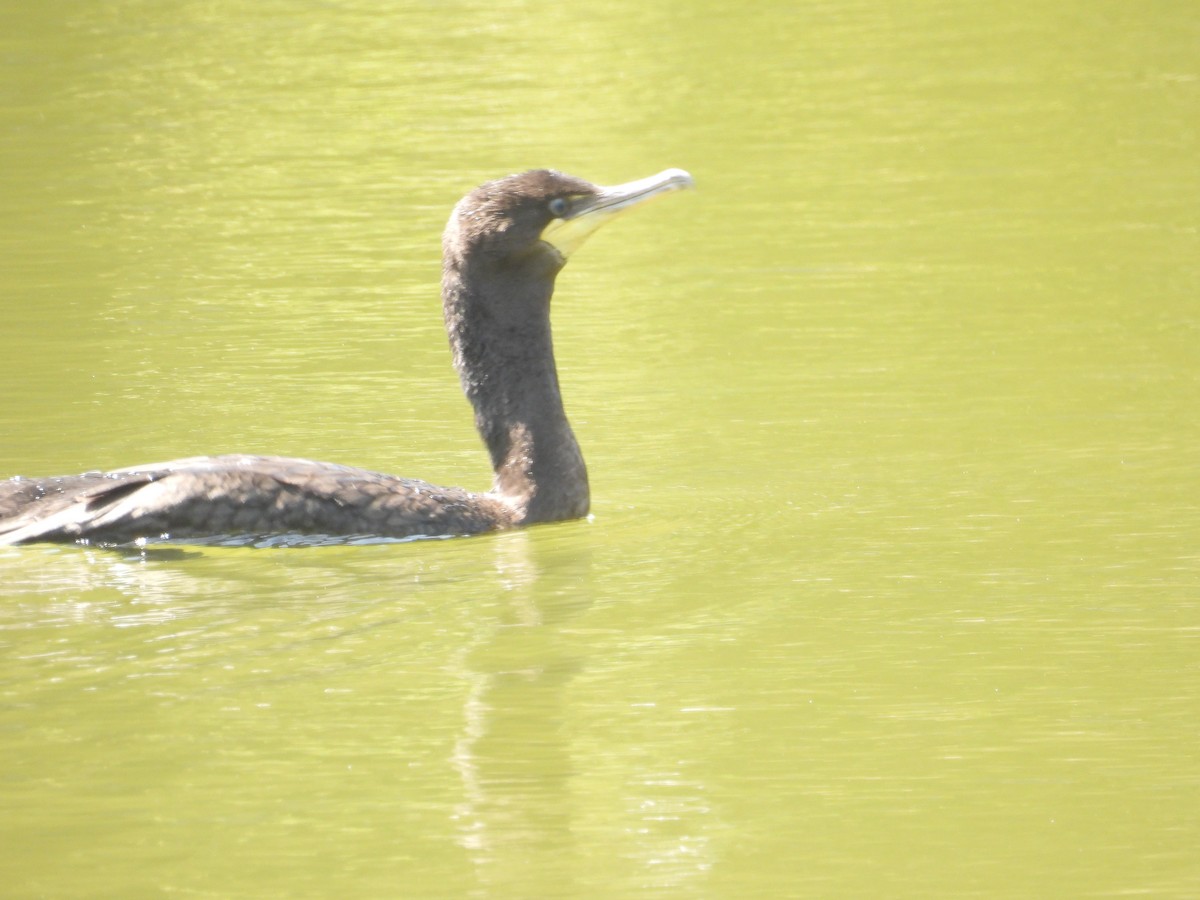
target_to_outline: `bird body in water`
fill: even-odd
[[[0,482],[0,545],[43,541],[115,544],[169,539],[256,538],[270,535],[369,536],[392,538],[469,534],[582,517],[590,509],[586,465],[564,411],[552,348],[550,306],[555,279],[571,252],[599,226],[618,213],[655,196],[694,184],[686,171],[672,169],[635,182],[605,189],[557,171],[535,170],[484,184],[458,202],[443,235],[443,312],[455,365],[494,469],[493,487],[485,493],[445,487],[352,467],[295,458],[245,455],[198,457],[105,472],[59,477],[13,478]]]

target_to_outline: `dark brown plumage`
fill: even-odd
[[[482,185],[457,203],[443,237],[443,309],[455,365],[496,473],[490,492],[472,492],[334,464],[281,457],[238,455],[190,458],[128,469],[63,477],[15,478],[0,482],[0,544],[83,541],[111,544],[160,539],[255,538],[270,535],[401,537],[468,534],[585,516],[590,502],[585,463],[564,411],[557,378],[550,327],[550,304],[555,278],[572,250],[613,214],[666,191],[692,186],[690,175],[677,169],[614,188],[603,188],[561,173],[539,169]]]

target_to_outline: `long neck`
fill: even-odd
[[[564,412],[554,359],[550,323],[550,300],[558,264],[538,259],[516,269],[446,257],[443,278],[444,313],[455,364],[465,393],[474,408],[477,427],[489,451],[495,475],[494,491],[520,509],[523,524],[586,516],[589,506],[588,480],[582,454]]]

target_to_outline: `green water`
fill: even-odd
[[[0,3],[0,474],[57,474],[233,450],[309,456],[474,488],[488,486],[487,464],[450,366],[437,299],[439,232],[456,198],[484,179],[544,164],[610,184],[680,165],[700,186],[624,218],[591,240],[560,278],[554,314],[562,384],[593,477],[593,520],[467,540],[277,551],[171,548],[139,553],[39,546],[0,549],[0,893],[13,897],[1195,896],[1200,893],[1200,246],[1200,15],[1191,3],[665,3],[108,3],[42,4]]]

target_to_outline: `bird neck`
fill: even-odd
[[[554,358],[550,322],[550,300],[559,264],[538,266],[532,271],[484,265],[471,272],[469,264],[447,259],[443,280],[444,313],[455,365],[466,396],[474,408],[476,425],[489,451],[495,475],[493,491],[516,508],[522,524],[577,518],[588,513],[589,489],[585,463],[563,407]]]

